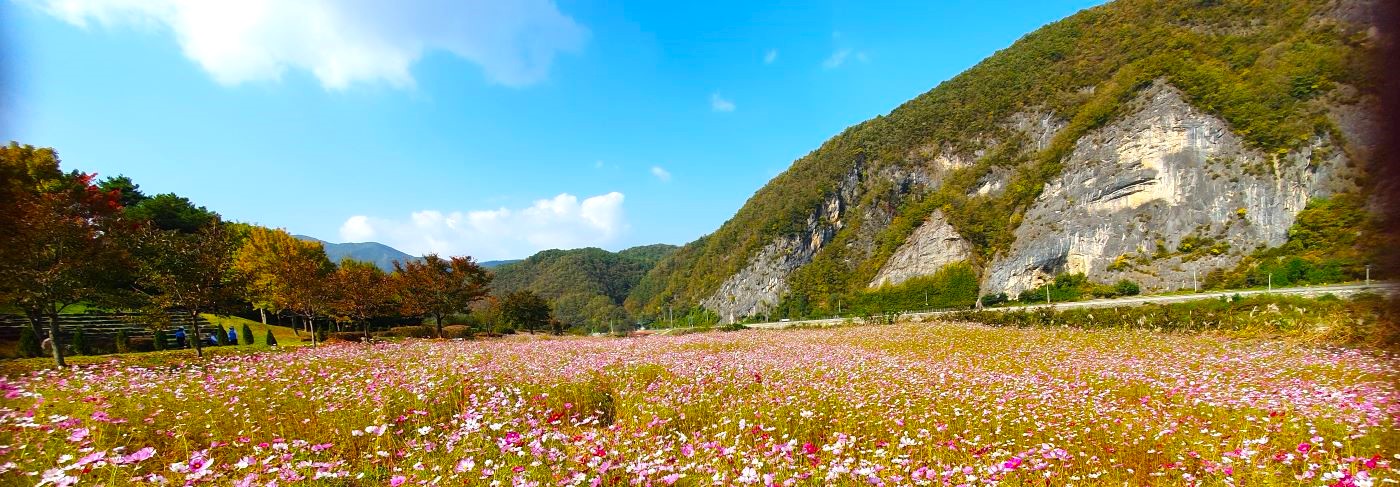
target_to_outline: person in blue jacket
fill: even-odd
[[[231,345],[238,345],[238,336],[236,331],[234,327],[230,326],[227,331],[228,343]]]
[[[186,339],[187,341],[186,333],[183,327],[179,327],[174,333],[174,335],[176,342],[177,348],[182,349],[186,347]]]

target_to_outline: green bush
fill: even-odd
[[[216,341],[218,346],[223,346],[230,345],[228,342],[227,332],[222,326],[221,324],[216,324],[215,327],[214,337]]]
[[[71,339],[71,344],[75,355],[91,355],[93,351],[91,345],[86,338],[82,328],[78,328],[74,333]]]
[[[444,338],[471,338],[473,335],[473,330],[471,327],[464,325],[448,325],[443,328],[443,334]]]
[[[270,347],[274,347],[278,345],[277,341],[270,328],[269,328],[265,335],[265,339],[264,343]]]
[[[158,351],[167,349],[168,343],[168,339],[166,331],[162,329],[154,331],[153,345],[153,349]]]
[[[250,345],[254,344],[255,340],[252,329],[250,327],[247,323],[243,323],[240,339],[244,345]]]
[[[1134,296],[1140,294],[1140,288],[1137,283],[1126,279],[1124,279],[1117,282],[1114,286],[1116,293],[1120,296]]]
[[[421,326],[403,326],[390,328],[387,333],[388,336],[408,338],[431,338],[436,336],[436,331],[434,327],[425,325]]]
[[[115,349],[117,353],[126,353],[131,352],[130,339],[125,329],[119,330],[115,338],[114,343]]]
[[[30,326],[26,326],[21,329],[18,348],[18,353],[20,357],[25,358],[42,357],[43,353],[41,342]]]

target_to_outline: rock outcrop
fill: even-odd
[[[942,212],[936,210],[925,220],[891,256],[870,284],[871,288],[887,285],[899,284],[913,277],[933,274],[949,264],[967,260],[971,257],[972,248],[947,221]]]
[[[1065,164],[1063,173],[1048,183],[1015,232],[1015,243],[1008,253],[994,261],[983,275],[982,292],[1016,295],[1062,273],[1084,273],[1094,281],[1109,282],[1124,278],[1139,282],[1145,290],[1165,290],[1191,287],[1194,279],[1216,268],[1233,266],[1241,256],[1261,245],[1281,245],[1294,218],[1309,200],[1355,187],[1346,156],[1326,137],[1317,137],[1305,148],[1280,156],[1262,154],[1245,146],[1221,119],[1191,107],[1177,90],[1160,81],[1134,99],[1121,119],[1080,139]]]

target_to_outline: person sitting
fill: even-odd
[[[182,349],[186,347],[186,339],[187,341],[186,333],[183,327],[179,327],[174,333],[177,348]]]
[[[208,335],[209,345],[212,346],[216,346],[220,343],[218,343],[217,334],[212,333]]]
[[[238,335],[234,327],[230,326],[227,332],[228,341],[227,343],[231,345],[238,345]]]

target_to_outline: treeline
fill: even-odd
[[[549,304],[528,290],[490,298],[491,274],[470,257],[426,255],[422,260],[398,263],[388,274],[371,263],[348,260],[330,263],[321,244],[296,238],[283,230],[223,220],[218,214],[175,194],[146,195],[126,176],[103,178],[75,170],[63,171],[56,151],[12,142],[0,150],[0,303],[25,316],[29,335],[50,337],[55,364],[64,366],[64,340],[58,315],[79,306],[142,312],[157,329],[168,326],[172,310],[186,314],[195,322],[202,313],[231,313],[258,310],[265,324],[267,313],[290,313],[305,324],[315,344],[318,321],[368,332],[375,318],[402,317],[432,321],[437,336],[442,336],[444,320],[476,308],[497,322],[532,331],[551,327]],[[203,356],[201,330],[193,326],[191,344]]]

